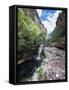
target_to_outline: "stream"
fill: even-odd
[[[36,70],[30,80],[29,78],[28,81],[37,81],[42,80],[40,81],[45,80],[58,80],[65,79],[65,51],[63,50],[57,49],[59,48],[51,47],[45,47],[44,50],[44,52],[46,56],[46,58],[44,58],[42,62],[40,67],[36,68],[38,69]],[[39,74],[40,70],[42,70],[41,73],[40,72]]]
[[[39,48],[38,55],[36,58],[38,60],[39,62],[39,60],[41,57],[40,58],[41,54],[40,56],[42,49],[43,48],[44,48],[44,52],[45,56],[42,61],[40,66],[37,68],[36,69],[32,76],[29,78],[25,80],[28,81],[35,81],[50,80],[58,80],[65,79],[65,51],[57,48],[55,47],[43,47],[43,46],[42,44]],[[23,82],[22,78],[20,81],[21,82]],[[33,60],[29,61],[31,62]],[[29,64],[30,66],[30,62]]]

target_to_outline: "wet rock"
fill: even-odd
[[[22,64],[22,67],[21,67],[21,64],[20,66],[21,68],[20,69],[22,71],[25,69],[25,70],[26,72],[27,73],[23,72],[26,74],[24,75],[29,74],[27,75],[32,74],[31,77],[31,78],[25,80],[28,81],[35,81],[50,80],[60,80],[65,79],[65,51],[63,50],[57,49],[59,48],[51,47],[45,47],[44,51],[45,49],[44,53],[48,56],[41,61],[42,62],[38,62],[33,58],[31,58],[28,62],[28,60]],[[37,72],[37,69],[38,71],[40,67],[42,70],[42,72],[40,76],[39,75]],[[24,63],[28,66],[26,70],[26,66],[24,66]],[[23,76],[24,74],[22,73],[22,77],[25,77]],[[36,65],[37,67],[35,70]],[[21,69],[22,68],[25,68],[23,69]],[[30,64],[29,62],[30,60]],[[22,81],[24,81],[23,79]],[[41,64],[38,64],[39,63]]]
[[[37,61],[35,57],[31,57],[27,59],[22,63],[18,65],[17,70],[18,81],[23,79],[27,79],[27,78],[32,76],[35,71],[35,69],[41,65],[41,60],[38,61],[38,59]]]

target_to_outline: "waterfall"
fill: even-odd
[[[37,60],[41,60],[41,53],[43,48],[43,44],[41,44],[38,51],[38,56],[36,58]]]

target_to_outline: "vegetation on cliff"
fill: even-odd
[[[42,33],[42,29],[44,28],[41,28],[41,24],[39,18],[38,18],[36,10],[33,11],[36,13],[32,13],[30,8],[29,12],[28,9],[23,9],[25,10],[21,9],[18,9],[18,54],[19,56],[18,57],[20,58],[22,54],[22,57],[24,52],[24,56],[26,52],[26,57],[28,55],[35,54],[35,56],[39,45],[44,42],[45,39],[44,39],[46,35],[43,31]],[[33,14],[35,14],[35,17],[33,17]],[[29,15],[30,12],[30,17]]]
[[[65,14],[63,10],[59,15],[56,22],[56,26],[52,33],[49,35],[50,37],[47,41],[48,44],[50,45],[54,44],[53,45],[58,47],[61,46],[59,47],[64,48],[65,36]]]

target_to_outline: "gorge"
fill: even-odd
[[[39,17],[36,9],[32,9],[24,8],[26,9],[19,8],[18,11],[18,58],[17,73],[17,77],[18,75],[17,80],[20,82],[28,81],[32,81],[49,80],[54,80],[65,79],[65,49],[64,51],[65,47],[65,15],[64,11],[60,12],[56,22],[56,26],[52,33],[51,33],[49,38],[46,39],[47,32],[47,28],[45,28],[41,21]]]

